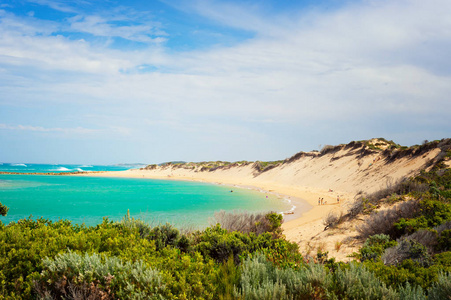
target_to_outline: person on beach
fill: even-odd
[[[321,205],[323,205],[323,200],[325,199],[321,198]]]
[[[339,195],[337,195],[337,203],[339,203],[340,202]]]
[[[318,200],[318,205],[322,204],[321,203],[321,197],[319,197]]]

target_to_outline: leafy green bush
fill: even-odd
[[[107,298],[111,299],[115,298],[124,299],[162,299],[165,294],[165,285],[162,280],[160,272],[148,267],[140,261],[133,262],[124,262],[120,259],[116,257],[107,257],[102,255],[94,254],[90,255],[86,254],[82,255],[69,251],[68,253],[60,254],[53,259],[47,258],[43,260],[43,270],[35,282],[36,289],[40,297],[52,297],[53,299],[66,298],[76,298],[77,293],[85,296],[83,298]]]
[[[385,234],[375,234],[377,235],[370,236],[365,242],[363,246],[359,251],[359,257],[362,262],[366,260],[371,260],[375,261],[375,260],[379,259],[386,249],[397,245],[397,241],[390,240],[389,236]]]
[[[9,209],[9,208],[4,205],[0,202],[0,215],[5,216],[6,216]]]
[[[393,247],[386,249],[382,257],[384,264],[393,265],[397,265],[403,262],[404,260],[409,259],[420,264],[422,266],[426,267],[432,264],[432,259],[426,247],[420,243],[413,240],[408,240],[404,239]]]
[[[268,232],[258,235],[252,233],[246,234],[236,231],[230,232],[222,228],[218,225],[208,228],[201,232],[197,232],[192,235],[193,242],[192,251],[198,251],[204,256],[213,258],[218,262],[224,262],[232,255],[236,264],[238,264],[241,257],[247,257],[248,254],[258,251],[267,251],[268,256],[271,256],[272,251],[269,249],[277,249],[277,255],[280,255],[281,261],[284,258],[291,257],[291,254],[297,253],[298,249],[297,245],[282,239],[274,239],[272,234]],[[276,256],[274,259],[277,260]]]
[[[93,227],[75,226],[67,221],[53,222],[41,219],[36,220],[26,219],[0,228],[0,281],[4,281],[1,291],[0,297],[11,297],[15,299],[28,299],[32,297],[33,291],[33,281],[44,269],[43,258],[52,257],[70,250],[80,253],[101,253],[110,257],[114,256],[126,262],[134,262],[140,260],[149,267],[161,271],[161,275],[166,285],[167,298],[187,297],[191,298],[202,297],[206,299],[213,299],[215,291],[214,281],[217,271],[213,262],[207,257],[203,257],[198,253],[184,254],[178,249],[171,247],[166,247],[157,252],[154,240],[142,239],[137,228],[131,229],[120,224],[111,222],[105,219],[103,223]]]
[[[443,231],[442,231],[437,240],[437,245],[436,249],[439,251],[447,251],[451,250],[451,230],[445,230]]]
[[[336,273],[337,294],[340,299],[372,299],[376,300],[381,299],[397,299],[397,293],[392,289],[388,287],[378,278],[373,273],[369,271],[361,264],[351,263],[347,269],[338,269]]]
[[[451,294],[451,274],[449,273],[446,274],[442,273],[438,276],[438,279],[428,291],[428,299],[433,300],[449,299]]]
[[[412,233],[420,229],[425,229],[435,227],[440,225],[448,221],[451,221],[451,204],[443,201],[426,198],[419,202],[420,209],[419,214],[417,217],[409,219],[401,218],[398,222],[394,224],[399,236],[408,233]]]
[[[401,286],[399,289],[399,299],[404,300],[426,300],[427,298],[423,290],[420,286],[411,286],[409,282],[407,282],[406,286]]]
[[[325,299],[330,296],[328,290],[333,285],[333,279],[331,274],[320,264],[310,264],[297,270],[290,268],[278,268],[268,261],[264,255],[259,254],[251,258],[247,258],[243,264],[240,285],[236,292],[236,296],[241,296],[245,299]]]

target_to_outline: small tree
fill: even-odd
[[[5,216],[6,216],[9,209],[9,208],[5,206],[0,202],[0,215]]]

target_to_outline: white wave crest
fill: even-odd
[[[23,164],[11,164],[11,166],[18,166],[27,167],[27,165]]]
[[[91,168],[94,166],[90,165],[82,165],[79,167],[84,168]]]
[[[63,167],[59,167],[59,168],[51,170],[49,171],[70,171],[70,169]]]
[[[75,170],[81,172],[85,171],[84,170],[80,168],[76,168]]]

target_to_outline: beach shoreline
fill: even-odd
[[[331,210],[339,210],[346,203],[345,199],[349,198],[349,194],[343,192],[339,193],[342,200],[340,204],[336,203],[336,198],[337,192],[331,192],[328,190],[317,189],[309,187],[305,187],[289,185],[284,185],[274,182],[260,182],[254,179],[246,180],[245,176],[240,176],[233,179],[226,176],[214,176],[209,172],[190,172],[186,170],[176,170],[179,172],[161,172],[153,170],[132,169],[124,171],[113,171],[92,173],[74,174],[74,176],[135,178],[166,180],[191,181],[222,185],[239,188],[250,189],[275,195],[282,201],[291,201],[291,205],[295,206],[293,214],[284,214],[284,222],[282,226],[285,235],[287,239],[293,242],[298,242],[301,237],[308,233],[300,233],[306,231],[310,231],[307,225],[318,224],[322,224],[322,220]],[[322,205],[318,205],[318,198],[323,198],[326,204]],[[301,231],[299,227],[303,227]]]

